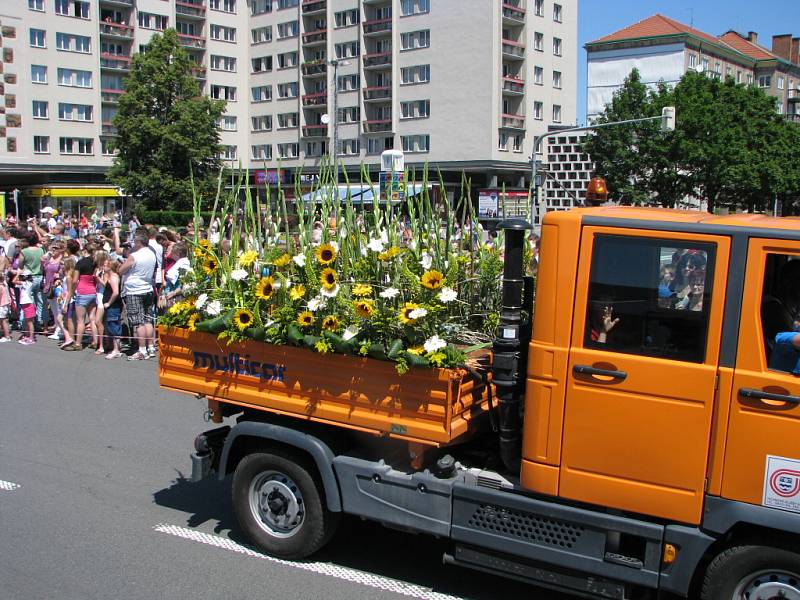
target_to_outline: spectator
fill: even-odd
[[[129,327],[134,334],[138,345],[138,350],[128,360],[146,360],[156,354],[155,343],[155,332],[153,323],[154,293],[154,283],[158,265],[155,252],[149,245],[148,235],[138,231],[134,237],[133,250],[119,269],[120,274],[124,275],[122,290],[122,295],[125,302]]]
[[[105,261],[103,265],[103,278],[105,283],[103,292],[102,305],[105,317],[105,329],[112,344],[112,350],[106,355],[106,359],[114,359],[122,356],[120,349],[120,339],[122,335],[122,325],[121,321],[122,303],[120,292],[119,262],[109,257]]]
[[[44,251],[39,244],[39,238],[36,233],[28,232],[26,239],[28,246],[21,251],[22,258],[22,262],[19,268],[24,271],[28,271],[31,278],[31,283],[29,291],[34,307],[34,324],[37,331],[43,332],[48,319],[48,308],[43,291],[43,275],[42,264],[44,255]]]
[[[10,265],[10,261],[4,255],[0,255],[0,331],[2,331],[2,337],[0,337],[0,343],[7,343],[12,341],[9,323],[9,319],[11,315],[11,295],[6,274]]]
[[[93,245],[87,244],[82,257],[77,261],[72,277],[74,295],[70,298],[74,300],[75,307],[76,330],[74,343],[62,349],[69,351],[83,351],[83,339],[88,316],[92,336],[92,343],[90,347],[97,349],[98,345],[98,339],[96,327],[92,319],[94,315],[97,304],[95,265],[92,253],[94,249]]]

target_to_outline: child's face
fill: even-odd
[[[669,268],[664,270],[663,275],[663,280],[666,282],[670,282],[674,279],[675,273],[674,269]]]

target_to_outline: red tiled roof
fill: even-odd
[[[777,58],[774,54],[757,44],[751,42],[734,31],[730,31],[720,36],[720,39],[736,50],[752,58],[760,60],[767,60]]]
[[[659,14],[655,14],[636,23],[590,43],[596,43],[609,42],[640,38],[684,34],[690,34],[715,44],[720,44],[720,39]]]

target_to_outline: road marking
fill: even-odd
[[[0,480],[0,490],[5,491],[13,491],[21,487],[19,484],[13,483],[8,481]]]
[[[344,580],[422,600],[460,600],[455,596],[436,592],[421,586],[329,563],[319,562],[295,562],[276,558],[261,553],[220,536],[208,534],[187,528],[166,524],[159,524],[154,527],[155,531],[235,552],[240,554],[299,569]]]

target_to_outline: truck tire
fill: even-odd
[[[755,545],[744,545],[729,548],[717,556],[706,570],[701,593],[702,600],[752,600],[791,599],[800,598],[800,554],[789,549]]]
[[[268,453],[253,453],[243,458],[235,470],[232,487],[233,508],[240,526],[255,545],[268,554],[286,559],[302,559],[312,554],[322,547],[332,536],[338,523],[338,513],[331,513],[324,504],[322,486],[315,469],[306,466],[306,461],[289,453],[273,451]]]

